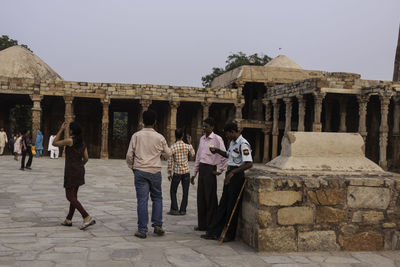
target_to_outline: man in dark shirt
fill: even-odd
[[[30,130],[26,130],[23,136],[21,141],[22,143],[21,149],[22,151],[22,155],[21,166],[20,170],[24,171],[25,169],[25,168],[29,170],[31,169],[32,159],[33,159],[31,142],[30,135]],[[28,162],[27,163],[25,167],[25,159],[27,153],[29,156]]]

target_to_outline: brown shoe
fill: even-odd
[[[154,234],[159,235],[157,236],[161,236],[165,234],[165,232],[161,226],[154,226]]]
[[[90,226],[95,224],[97,222],[91,217],[89,221],[83,223],[81,227],[80,226],[80,230],[84,230]]]
[[[65,220],[61,223],[62,226],[66,226],[71,227],[72,226],[72,222],[67,222],[69,221]]]
[[[144,233],[137,231],[134,235],[139,238],[144,239],[147,237],[146,233]]]

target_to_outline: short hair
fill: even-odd
[[[215,126],[215,120],[211,117],[207,117],[209,118],[206,118],[203,122],[208,124],[213,127]]]
[[[183,129],[181,128],[177,128],[175,131],[175,135],[176,139],[181,139],[183,136]]]
[[[144,125],[153,125],[155,122],[157,118],[157,115],[155,111],[150,109],[143,112],[143,121]]]
[[[224,132],[239,132],[238,129],[238,127],[236,123],[234,122],[229,122],[225,124],[224,128]]]

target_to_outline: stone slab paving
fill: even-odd
[[[167,235],[160,237],[149,234],[147,239],[139,239],[133,236],[137,226],[136,203],[132,172],[126,166],[124,160],[104,160],[90,159],[86,168],[86,185],[80,188],[79,197],[84,206],[97,221],[95,226],[85,231],[78,230],[82,220],[79,213],[75,214],[72,227],[64,227],[60,225],[68,210],[63,187],[63,177],[64,159],[52,160],[48,158],[34,158],[32,170],[19,171],[19,164],[10,156],[0,156],[0,266],[94,266],[98,267],[133,266],[270,266],[278,267],[305,266],[400,266],[400,252],[395,251],[377,252],[320,252],[298,253],[258,253],[240,241],[236,241],[219,246],[216,241],[202,240],[199,233],[192,230],[197,223],[196,212],[196,186],[191,186],[187,216],[170,216],[165,213],[169,210],[169,182],[166,177],[166,168],[163,169],[164,225]],[[222,175],[219,180],[219,195],[222,188]],[[182,196],[179,190],[178,200]]]

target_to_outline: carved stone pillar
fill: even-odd
[[[148,110],[149,106],[152,104],[152,100],[150,99],[140,99],[140,110],[138,122],[138,130],[142,129],[144,127],[143,120],[143,112],[147,110]]]
[[[43,96],[39,94],[34,94],[29,96],[33,102],[32,113],[32,138],[33,142],[35,141],[38,129],[39,130],[40,130],[41,120],[41,101],[43,98]]]
[[[177,119],[177,110],[179,106],[180,102],[175,100],[169,102],[170,106],[170,110],[169,115],[170,113],[169,124],[169,145],[172,145],[175,141],[175,134]]]
[[[341,98],[339,101],[340,116],[339,131],[340,132],[347,132],[346,121],[346,117],[347,113],[346,110],[347,102],[345,98]]]
[[[292,106],[292,102],[291,98],[284,98],[283,100],[285,104],[285,133],[288,133],[286,132],[291,131],[291,122]]]
[[[263,129],[264,137],[264,150],[262,162],[265,163],[269,161],[270,159],[269,154],[270,140],[270,136],[272,128],[271,113],[271,103],[269,100],[265,99],[264,98],[263,103],[265,106],[265,129]]]
[[[366,142],[367,132],[366,123],[367,107],[370,96],[368,95],[357,95],[357,98],[359,106],[359,126],[358,130],[359,134],[363,137],[364,140],[364,144]]]
[[[321,116],[322,108],[322,104],[325,94],[321,93],[314,92],[313,94],[314,96],[314,114],[313,131],[316,132],[320,132],[322,131]]]
[[[394,97],[393,120],[393,124],[392,141],[392,146],[393,156],[392,154],[393,162],[393,166],[395,169],[399,169],[400,165],[400,147],[399,149],[400,143],[400,97],[398,97],[400,96]]]
[[[72,122],[74,119],[73,102],[74,97],[70,96],[64,96],[65,107],[65,111],[64,118],[65,122],[68,123]]]
[[[381,116],[380,133],[379,146],[380,144],[379,165],[385,170],[387,170],[387,158],[386,156],[387,152],[388,130],[388,113],[390,100],[390,96],[387,95],[383,93],[380,97],[381,107]]]
[[[109,118],[109,108],[110,100],[107,98],[101,100],[103,109],[102,114],[102,122],[101,141],[101,150],[100,155],[101,159],[108,159],[108,138]]]
[[[306,101],[303,95],[299,95],[298,97],[297,95],[298,103],[298,127],[297,131],[304,131],[305,129],[305,122],[304,124],[305,118],[305,113]]]
[[[272,101],[273,105],[273,119],[272,138],[272,159],[274,159],[278,154],[278,142],[279,130],[278,126],[279,118],[279,112],[280,104],[277,98]]]
[[[205,101],[201,103],[201,104],[203,108],[203,112],[202,121],[204,121],[207,117],[208,119],[209,113],[209,109],[211,105],[212,104],[207,101]]]

